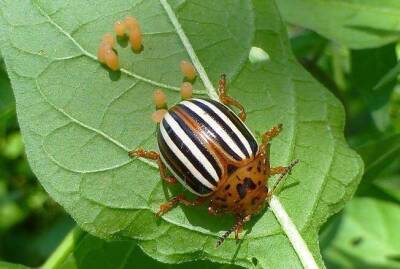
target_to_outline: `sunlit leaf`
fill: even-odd
[[[396,0],[338,0],[334,1],[318,0],[276,0],[283,17],[286,21],[308,28],[332,40],[352,48],[367,48],[378,47],[400,39],[400,2]]]
[[[367,198],[356,198],[347,205],[344,211],[326,231],[322,236],[322,241],[329,241],[328,247],[324,249],[324,255],[328,268],[369,268],[386,269],[399,268],[400,264],[400,235],[398,232],[398,224],[400,220],[400,207],[393,203]]]
[[[155,126],[149,118],[154,108],[150,101],[154,87],[166,89],[171,105],[179,99],[178,89],[182,80],[178,63],[183,59],[189,59],[188,47],[192,48],[207,73],[201,72],[194,85],[197,92],[205,94],[204,81],[216,82],[222,72],[228,75],[231,94],[243,103],[248,112],[248,127],[258,135],[280,122],[285,126],[282,135],[275,139],[271,151],[273,165],[287,164],[296,157],[301,162],[289,178],[279,197],[285,208],[304,238],[318,264],[323,266],[318,247],[317,231],[328,217],[341,209],[354,192],[362,173],[362,161],[347,145],[343,136],[344,112],[340,103],[296,62],[289,48],[285,27],[281,22],[273,1],[106,1],[48,1],[18,2],[9,0],[2,2],[0,28],[1,47],[16,96],[19,120],[29,160],[33,170],[49,194],[66,209],[83,229],[102,238],[133,238],[147,254],[163,262],[175,263],[201,259],[206,259],[222,263],[233,263],[247,267],[276,268],[299,268],[301,264],[290,242],[271,212],[266,210],[247,225],[241,242],[237,244],[232,236],[220,248],[215,249],[216,238],[232,226],[233,217],[209,217],[206,207],[192,208],[179,207],[157,220],[154,216],[162,202],[183,189],[179,187],[170,188],[163,185],[155,168],[139,159],[131,160],[126,153],[137,146],[156,149]],[[134,15],[139,19],[144,35],[144,50],[139,54],[135,54],[121,42],[117,47],[123,69],[121,73],[110,72],[99,64],[94,57],[103,32],[112,31],[113,23],[127,15]],[[164,6],[171,7],[188,39],[184,45]],[[250,62],[249,54],[254,46],[269,55],[261,61]],[[201,71],[200,65],[195,63],[197,70]]]

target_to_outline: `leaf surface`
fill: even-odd
[[[400,236],[397,225],[400,220],[400,207],[396,204],[381,200],[368,198],[354,198],[345,208],[344,212],[334,219],[337,219],[322,236],[324,240],[329,241],[329,245],[324,251],[324,256],[330,268],[384,268],[391,269],[400,267]]]
[[[5,269],[27,269],[28,267],[18,264],[9,263],[0,261],[0,268]]]
[[[1,118],[10,111],[14,109],[15,107],[14,99],[12,93],[12,91],[8,77],[3,65],[2,60],[0,57],[0,118]]]
[[[390,44],[388,45],[377,48],[358,50],[353,50],[351,53],[351,73],[352,89],[356,90],[367,106],[377,129],[383,132],[386,129],[390,126],[389,109],[389,104],[390,96],[396,83],[394,81],[388,83],[379,90],[374,90],[374,86],[379,82],[384,75],[396,65],[396,61],[395,44]]]
[[[86,233],[81,239],[76,242],[71,253],[65,258],[63,262],[54,269],[75,269],[96,268],[109,269],[118,268],[123,269],[136,268],[139,266],[144,269],[149,269],[153,268],[162,269],[183,269],[188,268],[197,269],[201,269],[205,268],[210,269],[238,269],[242,267],[231,265],[214,264],[206,261],[200,261],[180,264],[180,265],[161,263],[152,259],[143,253],[138,246],[133,240],[125,241],[107,241],[100,239]]]
[[[278,0],[276,1],[285,20],[291,23],[313,30],[322,35],[330,39],[355,49],[378,47],[400,39],[400,2],[396,0],[291,0]]]
[[[217,237],[233,225],[233,217],[210,217],[205,207],[193,208],[178,207],[158,220],[154,216],[160,204],[183,190],[180,186],[170,187],[163,185],[154,164],[138,159],[131,160],[126,152],[138,146],[156,150],[155,126],[150,119],[153,108],[150,100],[154,88],[163,87],[167,92],[170,105],[178,100],[181,76],[178,63],[183,59],[189,59],[188,46],[198,58],[201,66],[196,63],[197,70],[205,70],[193,85],[196,91],[205,97],[205,77],[215,84],[221,72],[228,75],[231,93],[247,108],[249,129],[259,135],[278,123],[284,123],[284,132],[274,140],[271,151],[272,165],[285,165],[297,158],[300,162],[279,194],[280,200],[308,245],[319,265],[324,266],[319,252],[317,235],[319,228],[329,216],[341,209],[354,192],[362,173],[362,161],[347,145],[343,136],[344,112],[340,103],[296,62],[289,48],[286,32],[273,1],[94,1],[37,1],[18,3],[11,1],[2,1],[0,26],[2,42],[1,47],[16,97],[18,115],[30,163],[38,178],[50,195],[66,209],[82,228],[102,238],[134,238],[147,254],[161,261],[173,263],[202,259],[223,263],[233,263],[247,267],[272,268],[299,268],[301,264],[292,246],[271,211],[267,210],[253,219],[246,228],[242,241],[238,245],[232,237],[219,249],[214,248]],[[122,44],[117,47],[123,69],[121,73],[109,72],[94,59],[103,32],[112,31],[113,23],[127,15],[134,15],[139,19],[144,35],[144,51],[136,55]],[[171,7],[178,20],[173,24],[162,2]],[[176,22],[187,37],[186,44],[178,37]],[[253,60],[258,55],[264,55],[261,59]]]

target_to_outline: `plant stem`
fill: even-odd
[[[317,269],[319,268],[307,245],[293,222],[286,212],[284,208],[276,196],[272,196],[272,197],[269,203],[270,207],[281,226],[282,230],[284,231],[292,245],[298,256],[302,264],[305,269]]]
[[[215,100],[218,100],[218,96],[216,91],[199,59],[196,54],[190,42],[176,16],[173,10],[167,0],[160,0],[161,5],[162,5],[166,12],[177,33],[189,56],[199,75],[204,85],[207,90],[209,97]]]
[[[39,268],[44,269],[55,269],[59,267],[65,260],[69,254],[73,251],[74,247],[76,244],[82,237],[85,233],[77,226],[75,226],[65,237],[61,243],[55,250],[42,266]]]

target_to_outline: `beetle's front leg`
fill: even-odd
[[[219,79],[218,95],[221,103],[222,103],[226,105],[231,105],[237,107],[240,111],[238,115],[241,120],[244,121],[245,121],[246,117],[246,114],[244,108],[238,101],[231,97],[227,95],[227,86],[226,75],[224,74],[222,74],[220,80]]]
[[[168,202],[161,205],[160,206],[160,210],[156,213],[157,217],[159,217],[169,211],[175,206],[180,203],[184,204],[186,206],[196,206],[201,204],[205,202],[208,197],[199,197],[193,201],[186,198],[183,194],[179,194],[178,196],[174,197],[169,201]]]
[[[143,149],[139,148],[131,151],[128,153],[130,157],[139,157],[154,160],[157,162],[159,169],[161,178],[166,182],[169,184],[174,184],[178,181],[175,178],[167,175],[167,170],[165,166],[160,157],[159,153],[155,151],[147,151]]]
[[[279,124],[273,127],[268,131],[263,134],[262,139],[262,144],[265,148],[267,146],[274,137],[278,136],[281,131],[283,126],[282,124]]]

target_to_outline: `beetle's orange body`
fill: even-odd
[[[270,169],[265,162],[265,156],[260,154],[253,159],[245,162],[233,172],[220,181],[216,191],[210,196],[209,212],[212,214],[227,213],[231,213],[242,216],[251,215],[261,210],[264,206],[268,193],[268,189],[266,185],[268,178]]]

